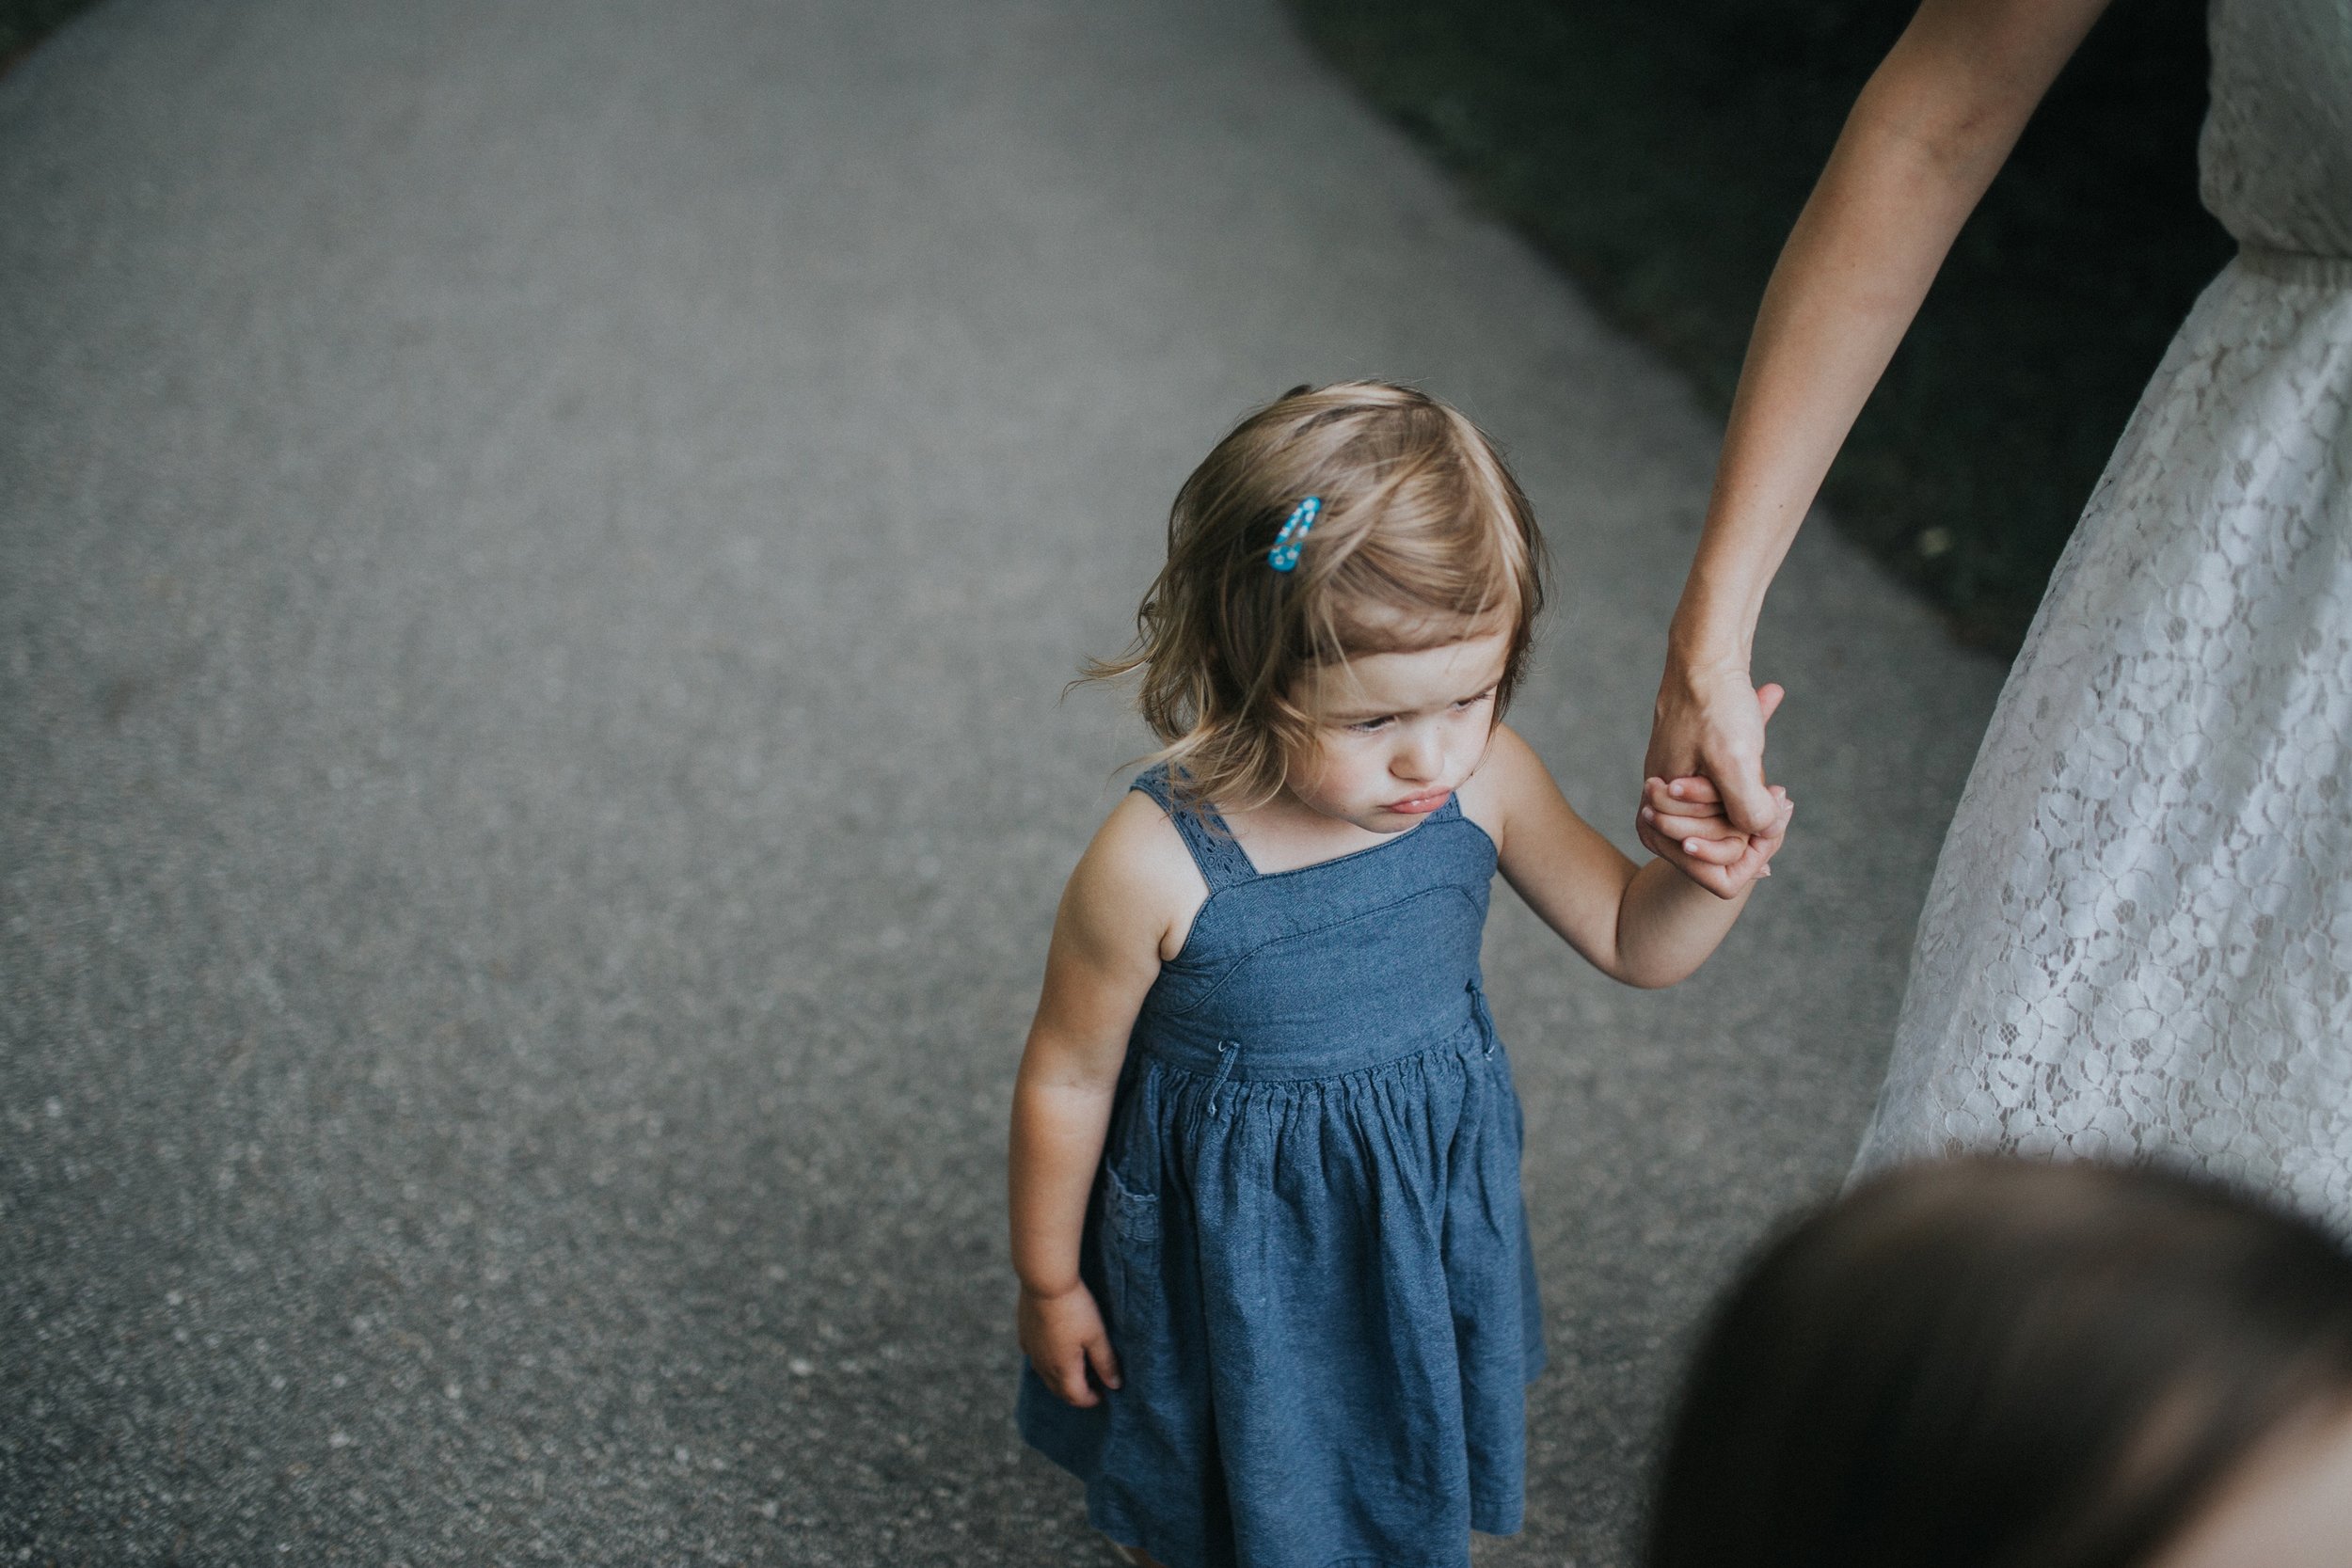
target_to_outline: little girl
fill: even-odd
[[[1140,609],[1137,644],[1089,679],[1142,672],[1141,707],[1165,745],[1085,851],[1065,890],[1014,1097],[1010,1197],[1024,1371],[1018,1418],[1025,1439],[1085,1481],[1090,1518],[1135,1562],[1191,1568],[1467,1565],[1470,1531],[1515,1532],[1522,1511],[1524,1387],[1545,1357],[1518,1176],[1521,1114],[1479,984],[1480,936],[1496,871],[1584,958],[1616,980],[1654,988],[1684,978],[1716,947],[1777,847],[1788,816],[1750,839],[1702,808],[1652,820],[1732,873],[1733,896],[1719,899],[1661,860],[1638,868],[1574,813],[1530,746],[1497,720],[1523,673],[1541,594],[1541,541],[1525,498],[1486,438],[1460,414],[1407,388],[1354,382],[1294,392],[1246,419],[1185,482],[1171,511],[1168,561]]]

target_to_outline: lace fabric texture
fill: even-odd
[[[2004,691],[1946,843],[1923,914],[1888,1078],[1855,1170],[1963,1150],[2183,1164],[2272,1195],[2352,1233],[2352,0],[2220,0],[2213,11],[2216,102],[2203,143],[2207,198],[2249,248],[2207,289],[2169,350],[2085,513]],[[2294,53],[2267,76],[2287,102],[2252,102],[2270,55]],[[2309,80],[2315,62],[2333,75],[2325,94]],[[2309,144],[2322,116],[2333,149]]]
[[[2209,14],[2212,102],[2200,141],[2201,192],[2205,205],[2233,235],[2249,246],[2329,256],[2352,256],[2352,0],[2214,0]]]

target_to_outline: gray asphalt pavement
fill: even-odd
[[[0,1563],[1093,1563],[1073,1485],[1016,1444],[1000,1161],[1009,1084],[1059,883],[1145,737],[1113,696],[1058,694],[1080,657],[1121,643],[1179,479],[1241,410],[1299,380],[1407,377],[1464,405],[1508,444],[1556,544],[1563,591],[1519,722],[1589,815],[1626,844],[1662,629],[1699,517],[1716,434],[1674,378],[1349,96],[1264,0],[1086,1],[107,0],[0,84]],[[1533,1399],[1529,1528],[1482,1563],[1623,1564],[1649,1431],[1693,1315],[1771,1217],[1839,1179],[1874,1090],[1924,879],[1998,677],[1820,529],[1801,542],[1767,617],[1759,668],[1791,687],[1774,765],[1801,803],[1796,835],[1744,927],[1701,977],[1666,994],[1612,989],[1502,897],[1489,937],[1489,983],[1529,1109],[1527,1179],[1556,1354]]]

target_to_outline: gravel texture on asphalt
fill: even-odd
[[[1076,1],[109,0],[0,83],[0,1563],[1080,1564],[1099,1560],[1071,1482],[1016,1443],[1000,1166],[1009,1085],[1060,880],[1146,741],[1116,696],[1059,693],[1081,657],[1121,644],[1180,478],[1242,410],[1296,382],[1366,373],[1412,379],[1469,408],[1508,445],[1551,533],[1561,592],[1518,722],[1597,822],[1626,845],[1662,630],[1703,504],[1715,435],[1675,381],[1342,89],[1263,0],[1106,7]],[[1714,964],[1677,991],[1634,994],[1591,974],[1505,895],[1489,930],[1488,982],[1528,1105],[1530,1193],[1555,1355],[1533,1395],[1529,1528],[1482,1563],[1624,1563],[1649,1433],[1695,1313],[1775,1213],[1836,1183],[1874,1091],[1918,898],[1999,676],[1820,529],[1801,542],[1766,619],[1758,667],[1792,688],[1772,755],[1802,810],[1777,875]]]

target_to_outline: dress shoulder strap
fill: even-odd
[[[1218,815],[1204,803],[1190,805],[1181,802],[1165,762],[1141,772],[1129,787],[1144,792],[1160,804],[1181,835],[1212,894],[1257,876],[1257,872]]]

